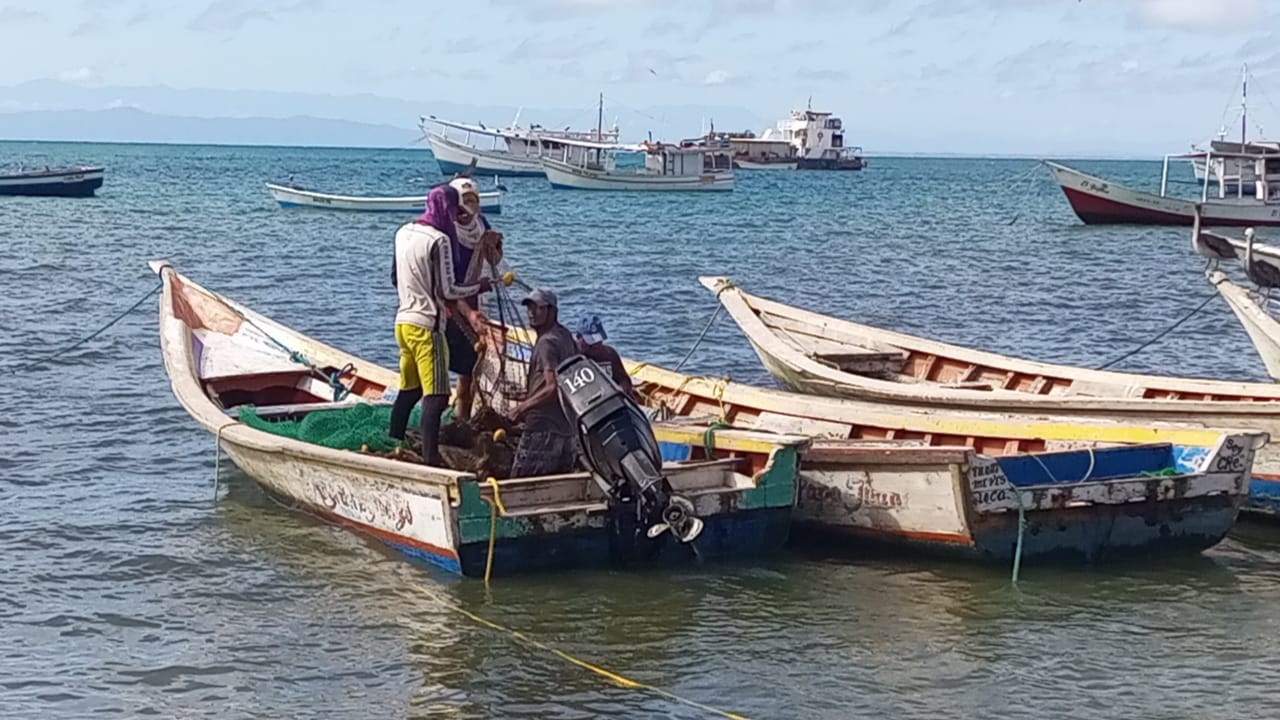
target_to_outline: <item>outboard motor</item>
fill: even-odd
[[[560,400],[567,417],[576,430],[583,457],[590,469],[607,484],[605,488],[619,521],[628,527],[614,527],[634,547],[640,531],[653,541],[669,529],[681,543],[691,543],[702,530],[703,522],[693,515],[694,505],[686,498],[676,495],[661,470],[661,454],[648,419],[638,404],[618,387],[594,362],[582,355],[575,355],[557,366]]]

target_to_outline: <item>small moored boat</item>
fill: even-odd
[[[103,185],[105,168],[97,166],[46,167],[40,168],[20,168],[11,172],[0,172],[0,195],[20,196],[92,197],[97,189]]]
[[[267,189],[281,207],[307,207],[334,210],[372,212],[420,213],[424,210],[426,199],[425,194],[405,196],[358,196],[328,193],[304,189],[295,185],[266,184]],[[499,214],[502,210],[502,192],[495,190],[480,193],[481,211],[487,214]]]
[[[649,560],[685,562],[695,558],[754,558],[780,547],[786,541],[795,494],[798,455],[808,445],[808,438],[688,425],[653,425],[651,441],[645,441],[646,420],[640,428],[596,402],[601,387],[576,368],[572,407],[588,410],[574,415],[591,444],[600,440],[591,430],[592,417],[605,417],[611,430],[629,438],[624,463],[605,446],[605,459],[619,463],[602,468],[595,443],[587,446],[593,472],[487,481],[473,472],[432,467],[354,448],[343,449],[270,430],[265,420],[320,418],[315,427],[347,429],[352,410],[369,411],[391,400],[398,374],[318,341],[205,289],[163,262],[151,263],[163,283],[159,312],[160,346],[175,398],[240,468],[275,499],[379,539],[405,555],[469,577]],[[629,502],[616,499],[616,474],[644,466],[666,479],[639,487]],[[661,513],[665,526],[638,527],[637,508],[666,492],[668,482],[671,502]]]
[[[1045,162],[1076,215],[1087,224],[1193,225],[1198,202],[1204,226],[1280,226],[1280,153],[1252,154],[1228,154],[1206,151],[1165,157],[1160,194],[1142,191],[1102,179],[1054,162]],[[1238,186],[1236,194],[1228,194],[1226,184],[1219,177],[1216,197],[1209,193],[1210,179],[1206,178],[1199,201],[1167,195],[1168,166],[1171,159],[1215,158],[1222,155],[1240,157],[1256,163],[1259,170],[1253,193],[1245,194]]]
[[[727,277],[701,277],[740,327],[767,370],[785,386],[799,392],[944,411],[996,411],[1029,420],[1162,422],[1249,429],[1280,434],[1280,384],[1239,382],[1115,372],[1045,363],[962,347],[816,313],[753,295],[733,285]],[[1273,514],[1280,512],[1280,446],[1267,445],[1258,456],[1248,509]],[[1232,297],[1248,295],[1237,288]],[[1218,284],[1225,296],[1228,286]]]
[[[727,149],[695,145],[683,146],[664,143],[645,143],[639,146],[630,146],[561,140],[565,149],[560,159],[550,156],[542,158],[543,168],[553,188],[610,191],[732,191],[734,187],[732,160]],[[620,151],[644,153],[644,165],[636,169],[619,169],[614,155]],[[571,153],[573,147],[584,152]]]

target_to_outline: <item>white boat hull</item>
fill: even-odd
[[[273,198],[283,207],[308,207],[346,211],[415,213],[422,212],[425,207],[425,195],[401,196],[355,196],[325,193],[267,183],[266,185]],[[480,192],[481,210],[487,214],[500,214],[502,207],[502,195],[500,191]]]
[[[697,176],[665,176],[634,173],[613,173],[587,169],[553,160],[543,159],[543,168],[553,188],[607,191],[666,191],[670,192],[707,191],[732,191],[734,186],[734,178],[732,172],[705,173]]]
[[[1186,199],[1162,196],[1122,186],[1055,163],[1046,162],[1077,216],[1087,224],[1135,224],[1192,226],[1196,202]],[[1280,226],[1280,203],[1270,203],[1247,197],[1242,199],[1226,198],[1211,198],[1201,203],[1202,224],[1206,226]]]
[[[1271,378],[1280,379],[1280,321],[1270,314],[1263,305],[1264,300],[1229,280],[1225,274],[1220,271],[1213,271],[1208,275],[1209,279],[1234,312],[1249,336],[1263,361]]]
[[[773,162],[759,162],[739,159],[734,161],[735,169],[748,170],[793,170],[797,169],[797,161]]]
[[[528,176],[534,177],[543,175],[542,167],[537,157],[521,157],[505,151],[480,149],[455,141],[437,133],[431,133],[428,137],[432,151],[441,172],[446,175],[452,175],[469,167],[474,159],[475,165],[473,175]]]
[[[279,416],[389,401],[398,380],[396,372],[335,349],[196,285],[159,260],[151,265],[163,280],[159,324],[162,357],[176,400],[211,434],[233,462],[275,499],[375,537],[408,556],[471,577],[495,574],[604,565],[615,559],[608,527],[610,508],[599,482],[589,472],[510,478],[486,484],[473,474],[323,445],[263,429],[261,412],[272,412],[273,398],[286,401],[273,407]],[[786,538],[794,500],[799,455],[809,446],[809,438],[699,426],[658,424],[652,430],[663,451],[682,456],[662,467],[673,490],[684,495],[707,525],[699,557],[754,557],[780,547]],[[324,399],[334,388],[316,376],[321,367],[346,368],[340,381],[351,394],[332,403]],[[250,423],[244,411],[251,405],[258,420]],[[713,456],[695,461],[694,450]],[[742,468],[747,456],[754,465]]]

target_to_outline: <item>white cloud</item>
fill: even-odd
[[[703,82],[704,85],[725,85],[733,80],[734,76],[726,70],[713,70],[707,74]]]
[[[57,76],[59,80],[70,83],[85,84],[96,82],[98,78],[97,74],[91,67],[83,66],[78,68],[64,71]]]
[[[1225,3],[1214,0],[1141,0],[1140,13],[1143,18],[1154,24],[1189,30],[1223,29],[1237,27],[1246,27],[1260,19],[1264,14],[1264,0],[1231,0]]]

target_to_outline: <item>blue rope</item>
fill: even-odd
[[[693,345],[683,358],[674,366],[673,371],[679,371],[692,356],[704,339],[714,323],[722,309],[723,305],[717,302],[717,306]]]
[[[1167,328],[1146,342],[1134,349],[1099,366],[1095,369],[1101,370],[1106,369],[1140,352],[1158,341],[1180,326],[1201,310],[1210,302],[1219,295],[1216,291],[1206,296],[1202,302]]]
[[[140,306],[149,298],[163,288],[163,282],[149,291],[131,306],[94,332],[70,345],[49,355],[24,364],[13,367],[9,371],[23,371],[54,359],[74,349],[95,338],[118,322]]]
[[[334,402],[339,402],[348,396],[352,389],[341,382],[340,377],[347,372],[354,369],[354,365],[349,363],[334,373],[324,372],[299,351],[295,351],[277,339],[242,313],[220,298],[224,304],[286,353],[291,361],[308,367],[312,372],[325,379],[333,390],[333,396]]]

